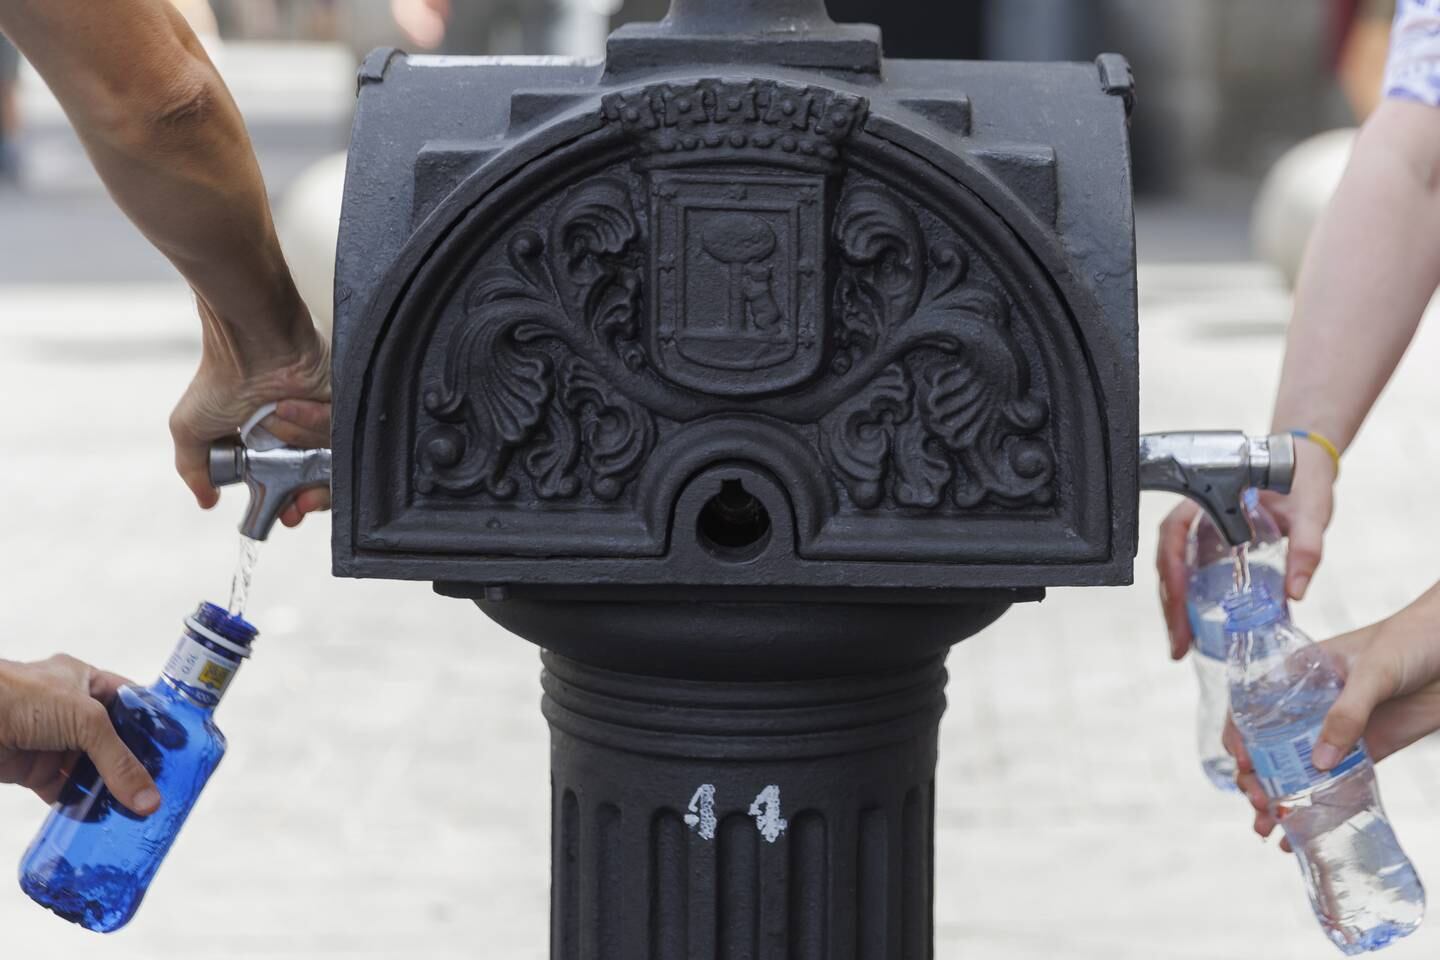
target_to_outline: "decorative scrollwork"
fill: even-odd
[[[624,181],[601,177],[561,198],[546,236],[525,226],[510,235],[505,263],[483,271],[470,287],[465,318],[448,334],[443,375],[423,399],[433,422],[418,439],[416,485],[420,491],[514,499],[525,488],[542,501],[586,496],[609,502],[621,497],[658,439],[654,415],[592,365],[599,352],[620,356],[632,371],[647,363],[641,341],[642,234]],[[1014,338],[1008,297],[970,278],[970,258],[958,243],[944,241],[927,250],[919,219],[897,195],[877,186],[859,185],[844,194],[835,215],[832,237],[844,265],[834,293],[842,318],[835,349],[845,368],[882,350],[888,359],[866,384],[820,419],[823,451],[856,506],[867,511],[892,505],[923,510],[1048,506],[1054,499],[1055,454],[1046,430],[1050,414],[1043,391],[1034,386],[1025,348]],[[747,243],[765,234],[753,230],[736,236]]]
[[[852,188],[843,196],[836,214],[834,229],[835,244],[847,267],[839,276],[835,293],[837,313],[840,319],[836,360],[837,372],[846,372],[860,355],[874,348],[892,328],[912,317],[926,284],[925,248],[922,230],[913,211],[886,189],[865,185]]]
[[[462,495],[484,493],[498,500],[512,499],[521,491],[517,475],[528,476],[535,495],[546,500],[575,498],[586,488],[601,501],[619,498],[655,442],[654,416],[603,379],[576,351],[575,331],[591,331],[591,346],[616,350],[633,370],[640,284],[633,248],[640,235],[623,183],[601,179],[574,191],[562,204],[548,245],[538,232],[527,228],[516,231],[507,243],[507,265],[482,272],[468,293],[466,318],[453,329],[444,347],[445,369],[439,385],[424,394],[424,407],[437,423],[422,434],[417,445],[417,490]]]
[[[822,433],[826,453],[856,506],[871,510],[890,503],[903,507],[935,510],[947,496],[956,508],[972,508],[987,504],[1009,507],[1046,506],[1054,500],[1055,452],[1043,434],[1049,407],[1033,388],[1026,355],[1012,335],[1009,302],[983,285],[967,286],[968,258],[956,244],[941,244],[930,252],[928,265],[908,244],[916,237],[903,227],[874,195],[852,214],[853,235],[845,253],[850,262],[865,264],[867,272],[851,274],[851,288],[870,310],[867,335],[879,336],[890,327],[903,324],[914,329],[907,350],[862,389],[824,419]],[[875,278],[875,269],[888,258],[895,266],[885,274],[899,279],[888,287]],[[910,279],[930,276],[930,285],[916,289]]]
[[[569,194],[554,216],[551,230],[553,255],[558,260],[557,283],[572,315],[586,318],[592,331],[634,371],[644,364],[644,351],[635,340],[639,335],[641,265],[637,245],[641,233],[631,208],[629,188],[623,182],[608,178],[596,180]]]

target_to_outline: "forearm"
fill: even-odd
[[[1362,132],[1337,194],[1315,230],[1301,273],[1273,424],[1276,430],[1303,428],[1323,432],[1342,449],[1349,445],[1405,352],[1440,277],[1440,112],[1416,104],[1386,101]]]
[[[115,201],[192,285],[200,301],[207,349],[243,368],[273,362],[310,337],[310,323],[279,249],[264,184],[239,112],[195,35],[166,0],[0,0],[0,28],[10,35],[55,92]]]

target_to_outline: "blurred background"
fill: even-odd
[[[0,958],[547,957],[549,792],[535,653],[466,606],[416,585],[331,580],[326,523],[314,521],[265,545],[252,597],[263,639],[219,715],[232,751],[131,926],[103,940],[55,919],[0,883]],[[1191,668],[1168,663],[1150,559],[1167,497],[1146,497],[1135,587],[1052,593],[956,649],[941,757],[937,950],[939,958],[1320,958],[1334,955],[1311,918],[1293,861],[1251,834],[1245,802],[1211,791],[1195,762]],[[1290,308],[1289,287],[1307,231],[1343,168],[1352,129],[1377,100],[1393,3],[1365,0],[829,0],[835,18],[881,23],[889,56],[1082,60],[1112,49],[1132,59],[1140,97],[1133,123],[1141,264],[1142,428],[1266,427]],[[233,569],[238,496],[201,516],[171,472],[166,417],[198,361],[198,329],[186,288],[110,204],[53,99],[23,65],[11,83],[0,55],[0,502],[9,505],[0,538],[0,655],[23,661],[63,650],[143,679],[155,675],[187,610],[200,598],[223,599]],[[325,316],[357,59],[376,44],[449,53],[599,55],[614,24],[663,16],[664,0],[215,0],[178,3],[200,30],[247,117],[299,281],[318,316]],[[1346,462],[1326,564],[1296,618],[1321,637],[1388,615],[1440,578],[1440,557],[1420,530],[1440,529],[1440,510],[1425,492],[1440,469],[1440,441],[1421,416],[1440,404],[1440,335],[1427,326]],[[1381,765],[1386,801],[1422,877],[1440,878],[1440,752],[1426,742]],[[45,812],[36,799],[0,789],[0,862],[19,857]],[[1397,960],[1440,950],[1439,924],[1388,951]]]

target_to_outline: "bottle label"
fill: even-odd
[[[1192,605],[1190,609],[1190,622],[1196,652],[1207,658],[1224,662],[1228,655],[1228,635],[1225,628],[1225,622],[1213,620],[1207,621],[1197,615]]]
[[[1299,735],[1278,739],[1247,741],[1247,748],[1256,773],[1266,794],[1272,798],[1286,797],[1301,793],[1336,779],[1353,770],[1367,760],[1368,756],[1362,742],[1334,767],[1327,771],[1316,770],[1312,761],[1312,751],[1322,728],[1318,724]]]
[[[164,676],[197,702],[210,706],[217,705],[233,678],[239,664],[206,645],[187,632],[183,635],[163,669]]]

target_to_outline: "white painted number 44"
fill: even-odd
[[[777,785],[767,785],[755,798],[748,809],[748,815],[755,820],[757,830],[768,843],[775,843],[784,833],[789,824],[782,816],[780,790]],[[718,823],[715,811],[716,797],[716,787],[712,784],[703,784],[692,794],[684,821],[702,839],[712,842],[715,838]]]
[[[690,800],[688,808],[690,812],[684,817],[686,825],[696,830],[701,838],[707,840],[715,840],[717,821],[715,813],[715,801],[716,789],[713,784],[703,784],[696,791]]]

